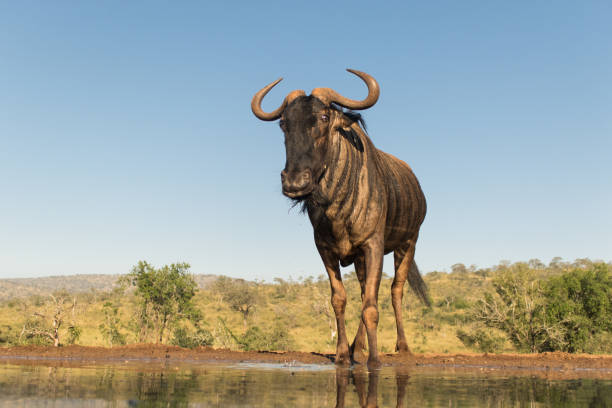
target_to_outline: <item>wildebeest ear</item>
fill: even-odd
[[[351,127],[347,128],[339,127],[337,129],[339,133],[349,141],[358,151],[363,152],[364,148],[362,143],[356,131]]]

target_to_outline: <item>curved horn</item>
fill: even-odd
[[[256,93],[253,98],[251,104],[251,109],[255,116],[262,120],[267,121],[272,121],[278,119],[281,115],[287,104],[287,99],[284,100],[280,107],[272,112],[268,113],[263,111],[261,107],[261,102],[265,95],[284,78],[279,78],[279,79],[269,84]]]
[[[376,80],[371,76],[363,72],[351,69],[347,69],[347,71],[361,78],[366,84],[368,88],[368,95],[363,101],[357,101],[346,98],[329,88],[317,88],[312,91],[312,95],[323,101],[324,103],[329,104],[333,102],[346,108],[350,109],[359,110],[366,109],[374,105],[378,100],[380,93],[380,89]]]

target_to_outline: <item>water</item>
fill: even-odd
[[[564,407],[612,407],[612,380],[592,378],[557,380],[546,378],[546,373],[516,376],[499,371],[420,369],[398,369],[387,367],[374,373],[357,368],[351,370],[325,366],[292,364],[287,366],[270,364],[204,365],[160,365],[129,362],[123,364],[84,366],[78,363],[52,362],[30,366],[25,362],[17,364],[0,361],[0,407],[122,407],[143,406],[238,407],[353,407],[367,406],[394,407],[537,407],[545,406]]]

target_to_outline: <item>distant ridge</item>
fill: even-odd
[[[35,295],[48,295],[56,291],[64,289],[71,293],[77,293],[88,292],[92,290],[101,291],[111,291],[116,285],[117,279],[123,275],[116,274],[79,274],[77,275],[55,276],[32,278],[22,278],[0,279],[0,301],[4,301],[16,298],[20,298]],[[213,282],[219,276],[215,275],[203,275],[199,274],[193,276],[200,289],[205,288]]]

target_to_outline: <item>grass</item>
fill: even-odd
[[[424,277],[429,289],[432,308],[424,307],[409,289],[405,289],[403,312],[403,320],[409,348],[415,353],[463,353],[475,351],[462,343],[457,336],[457,330],[469,328],[470,307],[486,292],[492,289],[491,282],[496,270],[508,266],[502,264],[490,269],[458,268],[452,273],[432,272]],[[277,280],[275,284],[254,283],[259,299],[254,312],[248,317],[248,327],[257,326],[265,332],[278,324],[291,335],[292,350],[327,353],[335,353],[336,338],[331,338],[330,324],[335,329],[335,321],[330,303],[329,284],[326,278],[295,281]],[[103,304],[109,301],[118,305],[121,324],[120,331],[126,335],[127,344],[138,342],[135,326],[137,307],[137,299],[133,292],[92,291],[76,294],[77,306],[73,321],[83,330],[77,344],[89,346],[107,346],[108,342],[98,328],[104,319]],[[197,292],[195,303],[205,319],[205,326],[215,337],[214,347],[238,348],[237,344],[228,341],[220,322],[221,318],[230,330],[237,335],[244,333],[243,318],[239,312],[233,310],[220,294],[210,286]],[[25,321],[36,311],[41,311],[48,296],[34,295],[26,298],[6,300],[0,303],[0,345],[14,344]],[[395,319],[390,297],[391,277],[383,277],[379,294],[379,321],[378,334],[379,350],[383,352],[394,352],[396,339]],[[346,326],[350,343],[357,330],[360,319],[361,301],[358,281],[354,273],[349,273],[344,278],[348,299],[346,310]],[[507,340],[497,352],[516,352]],[[547,276],[555,272],[550,268],[541,269],[543,274]]]

